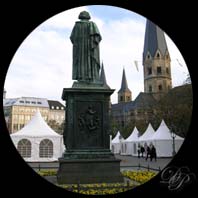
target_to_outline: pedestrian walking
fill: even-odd
[[[138,145],[138,151],[137,149],[138,154],[138,158],[140,158],[141,148],[139,143]]]
[[[146,156],[145,160],[147,161],[147,160],[150,156],[150,147],[148,146],[147,145]]]
[[[144,156],[144,154],[145,150],[143,146],[140,147],[141,155],[142,159]]]
[[[155,149],[154,145],[151,146],[150,157],[150,161],[152,161],[152,159],[155,159],[156,162],[157,160],[156,147]]]

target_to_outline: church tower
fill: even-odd
[[[148,93],[152,93],[154,97],[158,100],[166,94],[172,87],[171,73],[170,60],[171,62],[170,57],[165,38],[164,32],[156,25],[147,19],[146,26],[144,45],[143,57],[144,77],[144,92]]]
[[[132,96],[130,89],[129,90],[128,86],[125,73],[125,69],[123,69],[122,81],[120,90],[118,92],[118,103],[124,102],[128,102],[132,100],[131,94]]]

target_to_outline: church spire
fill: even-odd
[[[144,77],[144,92],[153,94],[153,95],[157,100],[164,96],[172,87],[171,70],[170,62],[170,58],[167,45],[165,38],[164,32],[156,25],[154,23],[147,19],[146,26],[144,45],[143,54]]]
[[[103,62],[102,63],[100,76],[100,80],[105,88],[109,88],[109,87],[106,80],[106,75],[105,74]]]
[[[128,87],[127,79],[126,78],[125,70],[123,67],[122,81],[120,90],[118,92],[118,102],[126,102],[131,101],[131,92],[129,88]]]
[[[144,46],[143,59],[144,61],[149,52],[151,56],[154,57],[158,49],[158,51],[162,54],[160,55],[164,56],[166,55],[166,51],[168,51],[168,50],[166,42],[164,33],[159,27],[149,20],[147,18],[146,26],[146,30],[145,35]]]
[[[121,92],[130,91],[128,87],[128,84],[126,78],[125,70],[123,67],[122,81],[121,85],[121,89],[118,91]]]

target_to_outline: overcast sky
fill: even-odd
[[[17,50],[12,60],[6,77],[5,86],[7,93],[7,98],[23,97],[38,97],[62,101],[61,97],[63,88],[67,88],[71,87],[73,83],[72,78],[72,45],[70,39],[71,30],[78,19],[79,13],[84,10],[89,11],[91,18],[98,26],[102,39],[100,43],[100,59],[104,66],[108,85],[113,89],[116,89],[111,98],[112,103],[117,103],[117,93],[121,85],[122,71],[124,66],[129,87],[132,92],[132,99],[134,100],[140,92],[144,92],[142,58],[145,30],[146,18],[127,10],[121,8],[109,6],[89,6],[72,9],[58,14],[44,22],[40,25],[32,32],[28,36]],[[175,45],[167,35],[165,35],[171,59],[171,67],[173,87],[181,85],[187,76],[188,72],[184,59]],[[138,70],[133,62],[138,60]]]

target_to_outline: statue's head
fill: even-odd
[[[85,20],[89,20],[91,18],[90,15],[87,11],[82,11],[79,15],[79,17],[78,18],[82,20],[84,19]]]

